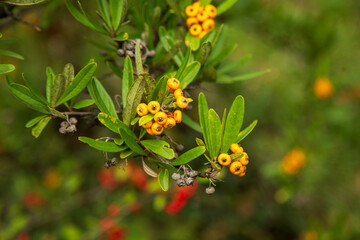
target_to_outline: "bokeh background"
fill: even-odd
[[[248,239],[275,240],[286,239],[327,240],[360,239],[360,140],[359,114],[360,110],[360,40],[360,2],[337,0],[270,1],[262,0],[241,0],[229,11],[216,20],[225,24],[226,46],[237,42],[238,48],[223,64],[228,64],[242,56],[252,54],[252,60],[232,74],[240,74],[270,68],[271,72],[255,79],[226,85],[204,83],[209,105],[220,112],[240,93],[246,99],[245,127],[257,118],[259,124],[242,143],[250,158],[247,174],[242,179],[224,172],[224,182],[217,184],[215,195],[205,195],[206,183],[200,182],[194,187],[183,190],[172,186],[168,193],[161,192],[155,181],[146,175],[135,161],[129,161],[126,171],[119,167],[108,170],[103,167],[104,157],[101,152],[91,149],[77,140],[78,136],[106,136],[109,132],[98,126],[91,126],[81,118],[77,134],[64,136],[58,133],[60,121],[53,121],[38,139],[31,137],[31,130],[25,128],[25,122],[38,115],[11,95],[2,76],[0,85],[0,239],[217,239]],[[26,60],[17,60],[1,57],[1,63],[13,63],[17,69],[11,75],[20,83],[22,72],[44,91],[46,78],[45,69],[49,65],[58,73],[66,63],[72,62],[77,70],[93,57],[99,64],[97,77],[110,72],[102,60],[101,51],[86,40],[87,38],[101,40],[100,36],[81,25],[70,14],[62,1],[54,0],[48,4],[26,8],[20,17],[42,27],[41,33],[23,24],[0,21],[3,38],[16,38],[17,42],[3,48],[22,54]],[[186,146],[195,145],[194,137],[199,135],[185,125],[173,131],[172,136]],[[120,91],[120,80],[112,76],[102,81],[112,96]],[[170,209],[169,205],[179,195],[184,200],[181,206]],[[87,9],[95,11],[96,0],[85,3]],[[195,102],[198,91],[193,91]]]

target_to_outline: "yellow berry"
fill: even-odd
[[[191,17],[186,20],[186,24],[189,28],[190,27],[195,24],[198,24],[198,21],[196,17]]]
[[[148,114],[148,109],[146,104],[144,103],[140,103],[137,107],[136,111],[139,116],[144,116]]]
[[[231,173],[235,174],[236,175],[237,175],[243,172],[244,170],[244,169],[240,161],[235,161],[233,162],[232,162],[229,168]]]
[[[163,126],[155,122],[152,126],[151,129],[154,135],[160,135],[163,131],[164,130]]]
[[[148,111],[153,114],[157,114],[155,113],[159,112],[160,108],[160,106],[159,102],[155,101],[152,101],[148,103]]]
[[[183,96],[183,91],[181,89],[177,89],[176,91],[175,89],[174,95],[176,99],[182,96]]]
[[[204,11],[198,14],[197,15],[197,19],[201,22],[203,22],[208,19],[209,16],[207,12]]]
[[[181,123],[182,119],[182,112],[180,110],[176,110],[174,113],[174,118],[176,122],[177,123]]]
[[[205,20],[202,24],[202,26],[203,30],[208,31],[210,31],[214,29],[215,25],[215,21],[212,19],[209,19]]]
[[[171,89],[175,90],[179,88],[180,84],[180,81],[178,79],[174,78],[169,78],[167,81],[167,86]]]
[[[187,107],[189,102],[188,102],[187,98],[186,98],[182,96],[181,96],[177,98],[176,101],[178,107],[184,109],[182,108],[186,108]]]
[[[168,129],[169,128],[173,128],[176,124],[176,122],[174,118],[168,118],[164,126],[164,127]]]
[[[234,143],[232,144],[231,145],[230,150],[234,153],[239,153],[243,152],[243,148],[240,146],[238,145],[240,144]]]
[[[209,16],[209,17],[214,18],[215,18],[217,14],[217,10],[215,6],[211,4],[210,4],[206,6],[205,5],[205,10]]]
[[[197,16],[198,12],[198,8],[191,5],[189,7],[188,5],[185,9],[185,14],[189,17],[193,17]]]
[[[167,120],[167,114],[163,112],[157,112],[154,117],[155,122],[159,123],[160,124],[165,124]]]
[[[245,152],[242,153],[245,154],[241,157],[239,161],[240,161],[242,165],[246,166],[249,162],[248,154]]]
[[[247,173],[244,171],[240,173],[236,175],[240,176],[238,177],[242,177]]]
[[[193,5],[198,11],[198,13],[202,12],[204,9],[203,5],[198,1],[198,2],[193,3],[192,7]]]
[[[199,34],[198,38],[201,39],[209,32],[207,31],[203,31]]]
[[[153,135],[154,135],[154,134],[151,128],[147,128],[146,130],[148,134]]]
[[[151,128],[151,127],[153,123],[152,119],[151,121],[147,122],[147,123],[142,125],[143,127],[147,129],[150,128]]]
[[[189,32],[190,30],[190,34],[194,36],[198,36],[202,31],[202,27],[198,24],[195,24],[191,26]]]
[[[231,162],[231,158],[227,153],[223,153],[218,156],[218,161],[220,165],[226,166],[230,165]]]

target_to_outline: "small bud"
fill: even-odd
[[[182,187],[186,185],[185,180],[181,179],[178,179],[176,182],[176,184],[180,187]]]
[[[188,178],[187,179],[186,177],[185,182],[187,186],[191,185],[194,181],[194,178],[190,177]]]
[[[66,121],[62,121],[60,124],[61,127],[64,128],[68,127],[69,125],[70,124]]]
[[[180,179],[181,175],[178,173],[173,173],[172,175],[172,179],[175,180],[175,181]]]
[[[72,124],[76,125],[78,121],[75,117],[71,117],[69,120],[71,124]]]
[[[215,188],[211,186],[207,188],[206,189],[206,194],[209,194],[210,195],[214,193],[215,192]]]

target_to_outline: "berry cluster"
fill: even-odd
[[[232,162],[231,156],[230,155],[226,153],[222,153],[219,155],[217,160],[220,165],[225,166],[229,166],[230,172],[241,177],[245,175],[246,171],[246,166],[249,162],[249,159],[247,154],[239,144],[235,143],[232,143],[230,149],[234,154],[239,153],[243,153],[243,156],[238,160],[236,160]]]
[[[170,111],[170,108],[176,108],[176,106],[182,109],[186,108],[189,104],[189,100],[184,96],[183,92],[180,88],[180,81],[175,78],[169,78],[167,81],[167,93],[161,105],[158,101],[152,101],[147,104],[141,102],[137,107],[136,111],[139,116],[144,116],[149,113],[154,115],[152,120],[143,125],[142,125],[147,131],[151,135],[159,135],[163,132],[164,128],[169,129],[174,127],[177,123],[181,123],[182,119],[182,113],[180,110]],[[170,99],[170,103],[166,104]],[[176,105],[174,104],[176,101]]]
[[[217,10],[215,6],[210,4],[203,7],[203,6],[200,2],[196,2],[191,5],[187,6],[185,9],[185,13],[188,17],[187,21],[186,19],[186,24],[189,28],[190,34],[194,36],[198,36],[200,39],[206,35],[209,31],[213,30],[215,26],[215,22],[213,18],[215,18],[217,14]]]

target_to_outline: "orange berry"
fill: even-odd
[[[154,135],[160,135],[163,131],[164,130],[163,126],[155,122],[152,126],[151,129]]]
[[[160,124],[165,124],[167,120],[167,114],[163,112],[159,112],[155,114],[154,118],[155,122],[159,123]]]
[[[142,127],[147,128],[145,129],[151,128],[151,127],[153,123],[152,119],[151,121],[147,122],[147,123],[142,125]]]
[[[160,108],[160,106],[159,102],[155,101],[152,101],[148,103],[148,111],[153,114],[157,114],[155,113],[159,112]]]
[[[186,24],[189,28],[190,27],[195,24],[198,24],[198,21],[196,17],[191,17],[186,20]]]
[[[203,22],[209,18],[209,16],[207,12],[204,11],[198,14],[196,15],[198,16],[196,16],[199,21],[202,22]]]
[[[177,106],[180,108],[182,108],[182,109],[187,107],[189,103],[187,99],[188,98],[186,98],[182,96],[180,96],[180,97],[176,99]]]
[[[236,175],[237,175],[243,172],[244,170],[244,169],[240,161],[235,161],[233,162],[232,162],[229,168],[231,173],[235,174]]]
[[[231,162],[231,158],[227,153],[223,153],[218,156],[218,161],[220,165],[226,166],[230,165]]]
[[[198,8],[195,7],[191,5],[189,7],[188,5],[185,9],[185,14],[189,17],[193,17],[197,16],[198,12]]]
[[[246,171],[242,172],[236,175],[240,176],[238,177],[242,177],[247,173],[245,172]]]
[[[139,116],[144,116],[148,114],[148,109],[146,104],[144,103],[140,103],[137,107],[136,111]]]
[[[209,32],[207,31],[203,31],[199,34],[198,38],[201,39]]]
[[[174,113],[172,112],[168,112],[167,115],[168,118],[173,118],[174,117]]]
[[[181,89],[177,89],[176,91],[175,89],[174,95],[176,99],[182,96],[183,96],[183,91]]]
[[[245,154],[240,158],[239,162],[240,161],[243,166],[246,166],[249,162],[248,154],[246,152],[242,152]]]
[[[167,81],[167,86],[171,89],[175,90],[179,88],[180,84],[180,81],[178,79],[174,78],[169,78]]]
[[[174,113],[174,118],[176,122],[177,123],[181,123],[182,119],[182,112],[180,110],[176,110]]]
[[[191,26],[189,32],[190,30],[190,34],[194,36],[198,36],[201,32],[202,31],[202,27],[198,24],[195,24]]]
[[[214,18],[215,18],[217,14],[217,10],[215,6],[211,4],[210,4],[206,6],[205,5],[205,10],[209,16],[209,17]]]
[[[205,20],[202,24],[202,28],[206,31],[210,31],[214,29],[215,25],[215,21],[212,19],[209,19]]]
[[[234,144],[231,144],[230,150],[234,153],[239,153],[243,152],[243,148],[238,144],[236,143],[232,143]]]
[[[169,93],[174,93],[175,90],[170,88],[169,87],[168,85],[167,87],[167,91],[171,92]]]
[[[321,77],[317,78],[314,84],[314,92],[317,97],[322,100],[330,98],[333,95],[334,89],[333,85],[329,78],[325,77]]]
[[[176,122],[174,118],[168,118],[164,126],[165,128],[169,128],[169,129],[174,127],[176,124]]]
[[[197,7],[198,13],[199,13],[203,11],[204,9],[203,5],[198,1],[198,2],[193,3],[192,7],[193,5],[196,9]]]
[[[147,128],[146,130],[148,134],[153,135],[154,135],[153,130],[152,132],[152,128]]]

